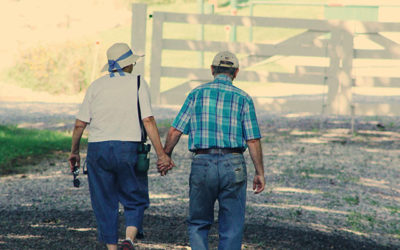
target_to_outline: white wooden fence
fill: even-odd
[[[325,98],[301,100],[297,98],[273,98],[257,97],[253,98],[258,108],[274,111],[319,113],[343,115],[400,115],[400,104],[383,102],[379,103],[357,102],[353,99],[352,87],[357,86],[392,87],[400,87],[400,77],[359,76],[354,74],[353,65],[354,61],[366,59],[375,60],[400,59],[400,44],[386,36],[381,32],[400,32],[400,23],[389,23],[300,19],[237,16],[207,15],[155,12],[153,16],[153,25],[150,72],[150,86],[152,101],[157,104],[182,104],[187,92],[197,85],[195,81],[205,81],[210,79],[210,70],[202,68],[162,67],[162,50],[215,52],[228,50],[234,53],[247,54],[248,56],[240,61],[240,71],[236,81],[250,81],[291,83],[321,85],[326,84],[328,89]],[[164,24],[169,22],[191,24],[224,25],[231,25],[251,27],[271,27],[300,29],[305,31],[284,41],[273,44],[262,44],[255,41],[251,43],[169,39],[163,38]],[[298,66],[295,73],[262,72],[245,70],[252,65],[275,55],[286,56],[326,58],[329,62],[329,66]],[[147,10],[144,5],[133,5],[133,47],[144,51],[144,42],[136,42],[146,36],[140,35],[137,30],[143,30],[143,25],[146,21],[146,15],[140,14]],[[163,93],[160,92],[160,81],[161,77],[173,77],[182,78],[184,83]],[[360,34],[379,45],[381,49],[358,48],[354,47],[354,38]],[[145,68],[141,67],[138,72],[143,73]]]

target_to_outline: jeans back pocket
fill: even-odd
[[[189,179],[190,183],[196,186],[200,186],[205,184],[206,183],[206,179],[209,166],[209,162],[207,160],[203,159],[195,159],[197,158],[193,159],[191,166],[190,178]]]
[[[236,157],[232,159],[229,160],[230,171],[233,171],[234,177],[234,183],[239,183],[243,182],[247,180],[247,174],[245,162],[243,156],[239,156],[241,157]]]
[[[239,166],[234,169],[235,179],[235,183],[240,183],[246,180],[246,172],[245,174],[244,168],[243,166]]]

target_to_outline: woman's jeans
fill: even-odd
[[[190,185],[190,200],[188,226],[190,245],[193,250],[199,250],[208,249],[208,232],[214,220],[214,203],[218,199],[219,207],[218,221],[219,225],[219,244],[218,249],[236,250],[241,248],[245,214],[247,175],[245,161],[242,154],[228,154],[224,155],[210,154],[199,154],[194,156],[191,169],[189,185]]]
[[[114,141],[106,141],[102,142],[88,143],[87,163],[89,186],[92,205],[95,215],[98,227],[98,233],[99,241],[109,244],[116,244],[118,241],[118,223],[119,201],[124,207],[124,213],[126,226],[136,226],[141,232],[144,211],[149,205],[148,184],[147,173],[136,173],[134,168],[137,160],[137,142]]]

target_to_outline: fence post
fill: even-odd
[[[164,13],[156,12],[153,15],[153,23],[152,44],[151,66],[150,87],[150,92],[152,100],[152,103],[156,104],[160,104],[161,100],[160,99],[160,88],[161,70],[162,48],[163,33]]]
[[[201,23],[200,28],[198,35],[198,39],[202,41],[204,41],[205,33],[204,28],[204,24],[202,24]],[[199,11],[198,12],[203,15],[204,13],[204,0],[197,0],[198,8]],[[204,52],[202,51],[199,52],[199,56],[198,63],[200,68],[202,68],[204,65]]]
[[[249,28],[249,42],[252,42],[253,40],[253,27],[252,22]],[[250,3],[250,12],[249,16],[252,17],[253,17],[253,12],[255,11],[253,11],[255,3],[251,2]]]
[[[236,42],[237,40],[237,27],[236,25],[232,25],[230,33],[230,41],[232,42]],[[236,0],[231,0],[230,3],[231,11],[231,15],[235,16],[237,15],[238,1]]]
[[[145,54],[146,36],[146,30],[147,8],[147,4],[132,4],[132,18],[131,47],[134,51],[134,53],[141,54]],[[145,57],[142,57],[137,63],[133,69],[133,73],[142,75],[144,78],[145,64]]]
[[[327,110],[327,114],[342,115],[351,115],[352,105],[352,76],[353,44],[353,35],[344,24],[343,22],[339,22],[338,26],[333,28],[330,43],[328,48],[330,60],[330,64],[327,76],[328,89]]]

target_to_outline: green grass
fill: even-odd
[[[67,152],[70,150],[71,142],[71,136],[64,133],[45,130],[25,129],[18,128],[14,126],[8,126],[0,125],[0,175],[4,175],[25,172],[30,170],[25,168],[27,164],[38,163],[38,160],[55,152]],[[83,138],[83,145],[88,141]]]
[[[360,201],[359,196],[357,195],[353,196],[355,197],[351,196],[347,196],[342,198],[348,205],[354,206],[359,205]]]
[[[353,211],[346,217],[346,221],[349,227],[350,226],[352,230],[365,233],[368,233],[377,228],[382,232],[394,235],[398,237],[400,236],[400,220],[397,218],[392,218],[390,221],[379,219],[375,210],[368,213],[362,213],[357,211]]]
[[[340,173],[337,175],[337,179],[344,183],[358,183],[360,179],[360,177],[358,176],[353,175],[345,173]]]
[[[289,216],[292,220],[296,221],[300,221],[301,215],[302,217],[303,212],[301,207],[295,209],[293,208],[289,209]]]
[[[380,206],[380,203],[377,201],[367,197],[366,199],[365,197],[365,201],[367,201],[370,205],[378,207]]]
[[[386,206],[387,207],[385,208],[389,210],[391,215],[400,214],[400,207],[394,206]]]
[[[172,123],[174,119],[170,118],[172,119],[163,119],[157,120],[157,127],[160,128],[164,128],[168,129],[170,128]]]
[[[373,214],[364,214],[359,212],[353,211],[347,217],[347,222],[348,224],[353,230],[361,232],[370,232],[372,228],[376,225],[377,221],[376,220],[376,214],[372,213]]]

